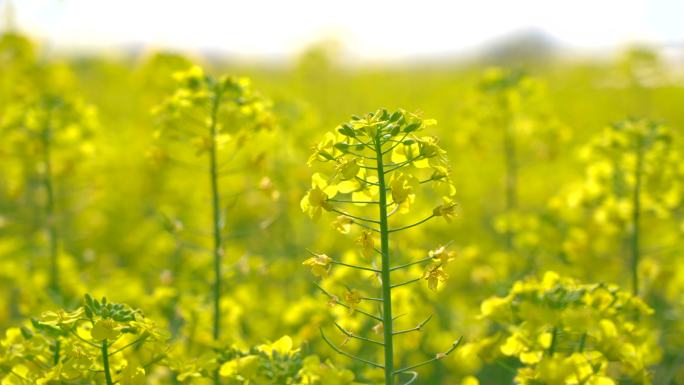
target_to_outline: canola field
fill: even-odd
[[[9,33],[0,36],[0,377],[1,385],[115,384],[376,385],[553,385],[684,384],[684,80],[681,73],[656,51],[638,47],[604,59],[563,59],[495,66],[490,63],[450,63],[383,66],[343,64],[324,46],[314,46],[289,63],[275,66],[214,60],[168,52],[144,52],[129,56],[60,55],[21,35]]]

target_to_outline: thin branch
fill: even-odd
[[[373,301],[379,302],[383,302],[384,300],[381,298],[365,297],[361,297],[362,300]]]
[[[396,147],[400,144],[402,144],[404,140],[409,134],[410,133],[405,133],[403,137],[388,149],[382,152],[383,156],[384,155],[390,152]]]
[[[376,273],[382,272],[380,270],[368,267],[361,266],[349,264],[332,260],[331,264],[339,265],[351,268],[353,268],[366,271],[370,271]],[[312,256],[317,257],[321,255],[321,254],[316,253],[311,250],[307,248],[304,249]]]
[[[362,165],[358,165],[360,168],[372,170],[377,170],[377,167],[368,166]]]
[[[374,273],[378,273],[381,271],[380,270],[369,267],[354,265],[352,265],[348,263],[340,262],[333,260],[331,263],[334,265],[338,265],[360,270],[371,271]],[[304,249],[308,253],[312,255],[310,256],[317,257],[321,255],[316,253],[308,249]]]
[[[376,220],[360,217],[358,217],[344,212],[333,208],[331,211],[353,219],[355,219],[367,222],[378,224],[381,222]]]
[[[411,378],[405,383],[402,385],[409,385],[415,382],[415,381],[418,377],[418,373],[414,371],[406,371],[408,372],[398,373],[399,374],[410,374],[411,376]]]
[[[118,349],[113,352],[109,353],[110,357],[111,356],[128,348],[134,345],[144,341],[150,336],[148,335],[144,335],[142,336],[136,340]]]
[[[462,335],[458,340],[455,341],[449,349],[445,352],[436,354],[435,357],[429,360],[410,366],[397,370],[394,373],[395,375],[400,373],[409,371],[417,368],[445,358],[459,346],[463,339]]]
[[[373,157],[371,157],[348,150],[346,150],[342,153],[352,155],[357,157],[374,161],[376,159]],[[351,147],[351,146],[355,146],[358,144],[351,144],[343,142],[339,142],[345,144]],[[342,157],[337,157],[336,160],[340,158]]]
[[[435,258],[433,257],[427,257],[422,259],[408,263],[390,268],[390,271],[394,271],[409,267],[414,265],[423,263],[431,260]]]
[[[335,265],[338,265],[356,269],[360,270],[369,271],[376,273],[380,273],[382,271],[377,269],[367,267],[359,266],[345,263],[341,262],[333,261],[331,263]]]
[[[419,159],[423,157],[422,155],[418,155],[418,156],[412,158],[400,163],[398,163],[393,167],[386,170],[383,172],[386,174],[390,173],[407,165],[418,159]]]
[[[356,201],[352,200],[334,199],[327,199],[327,201],[337,203],[343,203],[362,204],[379,204],[379,201]]]
[[[359,144],[362,144],[369,149],[374,152],[376,152],[375,143],[375,141],[368,142],[364,142],[357,138],[357,139],[359,142]],[[372,159],[376,160],[378,159],[374,158]],[[370,144],[373,143],[373,145]]]
[[[98,345],[92,342],[85,339],[79,335],[72,329],[69,331],[80,340],[85,343],[91,346],[98,348],[100,348],[100,345]]]
[[[354,311],[367,316],[379,322],[383,322],[382,318],[369,313],[357,308],[353,308],[350,306],[340,301],[338,297],[331,294],[319,285],[318,283],[314,282],[315,287],[316,286],[327,296],[336,304],[338,304],[343,307],[349,310]]]
[[[347,357],[364,363],[377,368],[384,369],[383,365],[370,361],[364,359],[353,355],[346,352],[340,349],[329,341],[329,340],[326,336],[321,327],[320,332],[322,337],[327,344],[336,352]]]
[[[392,289],[406,285],[416,282],[420,281],[421,279],[422,278],[417,278],[405,282],[393,285],[391,285],[391,289]]]
[[[391,217],[392,216],[399,211],[399,210],[401,206],[400,204],[396,204],[395,208],[389,213],[387,214],[387,218]]]
[[[399,228],[391,229],[389,231],[390,233],[408,229],[419,225],[426,222],[435,217],[434,213],[429,216],[413,224],[405,226]]]
[[[357,335],[356,335],[350,331],[344,328],[336,322],[334,322],[334,325],[345,335],[350,338],[352,338],[376,344],[384,347],[384,343],[379,341]]]
[[[426,262],[435,259],[435,257],[431,256],[429,256],[422,259],[394,267],[390,268],[390,271],[393,271],[398,270],[418,264]],[[451,246],[454,242],[455,241],[451,240],[444,245],[440,247],[446,249]]]
[[[379,184],[375,182],[371,182],[357,176],[355,176],[355,180],[356,179],[363,183],[369,184],[374,186],[378,186],[379,188]]]
[[[380,233],[380,230],[373,227],[360,222],[354,221],[352,221],[352,223],[369,230],[373,231],[377,233]]]
[[[408,333],[416,331],[421,331],[424,326],[432,319],[433,315],[431,313],[426,319],[421,322],[416,326],[412,328],[398,331],[394,332],[393,335],[399,335]]]

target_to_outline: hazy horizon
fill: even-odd
[[[433,1],[414,6],[407,2],[378,1],[368,4],[338,6],[302,0],[284,3],[263,0],[233,4],[204,0],[194,2],[192,7],[179,1],[150,1],[138,3],[128,0],[115,3],[77,0],[51,1],[28,0],[20,1],[1,0],[4,30],[11,19],[15,29],[47,44],[50,49],[71,52],[90,52],[147,49],[202,53],[235,58],[280,61],[291,59],[312,45],[325,41],[338,42],[342,57],[355,61],[375,62],[414,61],[467,57],[516,39],[526,40],[568,53],[600,55],[616,51],[635,44],[662,47],[684,45],[684,27],[675,19],[684,12],[684,3],[671,0],[651,1],[556,2],[552,4],[531,0],[511,4],[499,1],[486,1],[459,7],[453,3]]]

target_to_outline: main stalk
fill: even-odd
[[[632,287],[633,295],[638,296],[639,292],[638,271],[638,267],[640,255],[639,249],[640,209],[641,204],[640,200],[642,179],[642,165],[643,161],[642,144],[640,140],[637,146],[637,148],[635,171],[635,185],[633,193],[632,230],[630,243],[631,243],[632,260],[631,263]]]
[[[108,343],[107,339],[104,339],[101,346],[101,351],[103,364],[103,368],[105,379],[106,385],[114,385],[112,378],[110,369],[109,356],[108,347]]]
[[[215,90],[212,104],[210,126],[210,149],[209,153],[210,167],[210,175],[212,202],[213,235],[214,241],[213,249],[214,263],[214,268],[213,309],[214,313],[213,326],[213,337],[214,341],[218,341],[220,334],[220,308],[221,286],[221,273],[222,247],[221,224],[220,199],[218,183],[218,172],[216,140],[217,132],[217,120],[218,110],[220,103],[220,91]],[[215,384],[220,384],[220,380],[217,369],[215,376]]]
[[[394,385],[393,336],[393,324],[391,290],[389,247],[389,233],[386,198],[387,190],[385,182],[382,147],[378,133],[375,139],[375,145],[379,191],[380,236],[381,238],[381,249],[382,265],[381,269],[382,287],[383,312],[382,316],[383,322],[384,339],[385,373],[385,385]]]
[[[506,170],[505,190],[506,206],[506,213],[509,217],[517,206],[517,161],[515,137],[511,125],[511,118],[506,114],[504,125],[504,143]],[[508,251],[513,250],[513,233],[510,227],[510,223],[508,223],[506,230],[506,246]],[[510,217],[506,220],[510,222]]]
[[[42,134],[42,153],[45,170],[44,171],[43,186],[46,192],[46,204],[45,208],[46,224],[48,232],[50,277],[49,282],[50,287],[55,293],[59,293],[60,286],[59,281],[58,250],[58,238],[55,214],[54,189],[52,181],[53,177],[52,172],[51,137],[51,118],[49,112]]]

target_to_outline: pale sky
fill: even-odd
[[[184,0],[12,0],[20,30],[46,40],[55,48],[119,48],[130,43],[191,50],[209,50],[247,57],[288,58],[313,42],[326,38],[335,38],[341,41],[347,54],[357,58],[372,60],[390,60],[454,54],[475,48],[480,44],[514,31],[538,29],[573,48],[596,50],[621,46],[633,42],[649,42],[663,44],[684,43],[684,0],[473,0],[469,1],[427,0],[352,0],[336,1],[314,0]],[[3,9],[8,0],[0,0]]]

